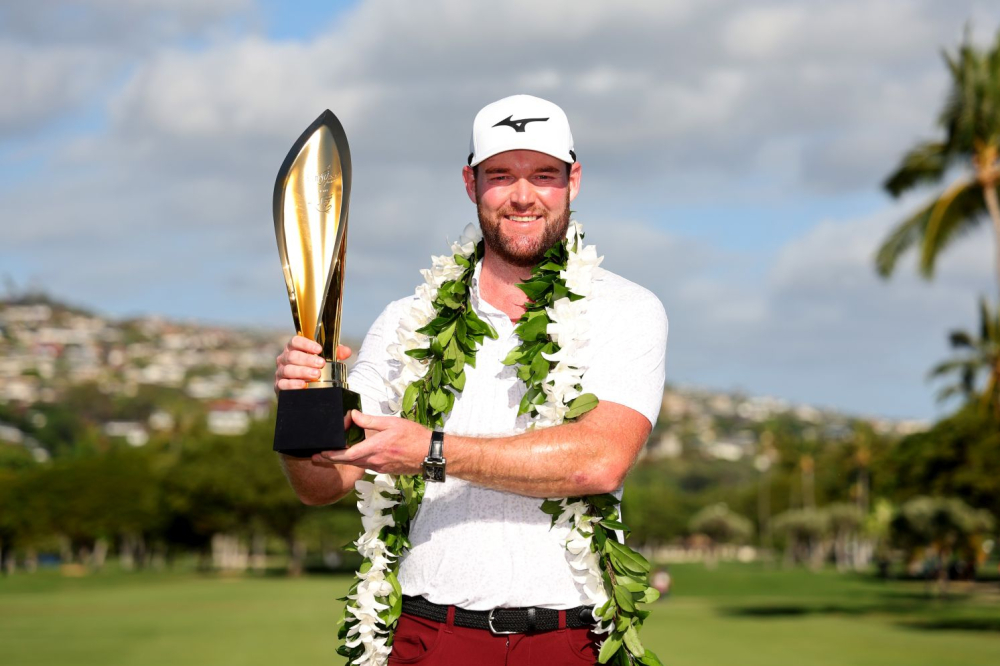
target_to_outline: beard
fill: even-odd
[[[565,237],[570,218],[569,197],[567,192],[566,202],[562,212],[554,217],[551,213],[517,212],[506,207],[491,215],[485,211],[481,203],[477,205],[477,213],[486,246],[508,264],[523,268],[535,266],[540,263],[547,251]],[[510,215],[534,215],[541,214],[545,219],[545,227],[542,236],[537,238],[515,237],[505,236],[502,230],[502,217]]]

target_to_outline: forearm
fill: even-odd
[[[365,470],[347,465],[340,465],[327,462],[318,462],[314,459],[306,458],[297,458],[280,454],[281,465],[286,477],[296,494],[303,503],[312,506],[320,506],[336,502],[352,490],[355,482],[363,476]]]
[[[448,474],[486,487],[533,497],[569,497],[610,492],[619,487],[651,430],[650,421],[640,413],[616,403],[603,402],[577,421],[508,437],[476,438],[449,434],[445,436],[444,449]],[[361,472],[366,469],[389,474],[419,474],[432,432],[425,426],[397,417],[380,417],[354,412],[354,421],[366,429],[366,440],[345,450],[326,451],[313,459],[349,466]]]
[[[541,430],[532,430],[515,436],[498,438],[475,438],[448,435],[444,441],[448,474],[486,487],[533,497],[569,497],[611,492],[620,487],[650,430],[633,419],[621,418],[619,405],[601,405],[603,413],[588,415],[579,421]]]

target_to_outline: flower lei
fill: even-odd
[[[432,268],[420,271],[426,281],[417,288],[412,306],[399,323],[397,340],[388,350],[399,370],[386,382],[391,391],[390,408],[401,416],[432,428],[442,426],[465,382],[465,365],[475,366],[475,354],[485,337],[497,338],[491,326],[476,315],[471,303],[473,273],[484,252],[479,229],[470,223],[451,248],[452,254],[432,257]],[[517,375],[528,386],[517,413],[533,416],[532,428],[550,427],[577,418],[599,404],[594,394],[582,394],[581,379],[586,369],[576,361],[579,352],[587,343],[586,298],[591,294],[594,272],[601,261],[594,246],[584,246],[582,226],[571,220],[565,240],[551,248],[526,283],[518,285],[528,298],[527,309],[514,328],[522,342],[503,360],[506,365],[518,365]],[[599,649],[599,663],[661,665],[655,654],[643,647],[637,634],[650,611],[639,609],[636,604],[654,602],[660,594],[648,584],[649,562],[619,540],[617,532],[629,530],[619,519],[618,500],[612,493],[592,496],[544,500],[540,509],[552,517],[552,525],[569,525],[566,547],[573,576],[594,609],[595,633],[607,635]],[[372,474],[356,483],[363,531],[353,545],[364,560],[347,595],[338,653],[359,666],[382,666],[388,662],[394,630],[401,613],[402,595],[397,576],[400,559],[410,546],[408,531],[423,498],[424,484],[422,477]]]

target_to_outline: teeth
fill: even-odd
[[[513,216],[509,216],[509,219],[520,222],[527,222],[534,221],[538,216],[515,216],[511,215]]]

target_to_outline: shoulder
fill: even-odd
[[[372,328],[384,328],[393,329],[397,327],[400,321],[410,310],[417,301],[416,295],[411,295],[391,301],[383,310],[373,323]]]
[[[619,326],[629,326],[640,325],[649,328],[661,328],[665,331],[668,325],[668,319],[662,302],[652,291],[613,272],[598,267],[595,273],[592,296],[587,310],[592,314],[603,319],[608,318],[617,322]]]
[[[417,300],[415,295],[391,301],[373,321],[368,330],[361,347],[361,354],[366,356],[374,354],[378,356],[381,352],[375,352],[376,348],[383,351],[390,341],[396,341],[400,323]]]
[[[383,315],[396,321],[410,311],[416,302],[419,300],[415,294],[407,296],[391,301],[383,311]]]
[[[383,364],[392,362],[389,347],[396,343],[402,342],[400,323],[417,300],[415,296],[410,296],[392,301],[387,305],[370,326],[360,347],[355,365],[355,369],[368,363],[380,368]]]

